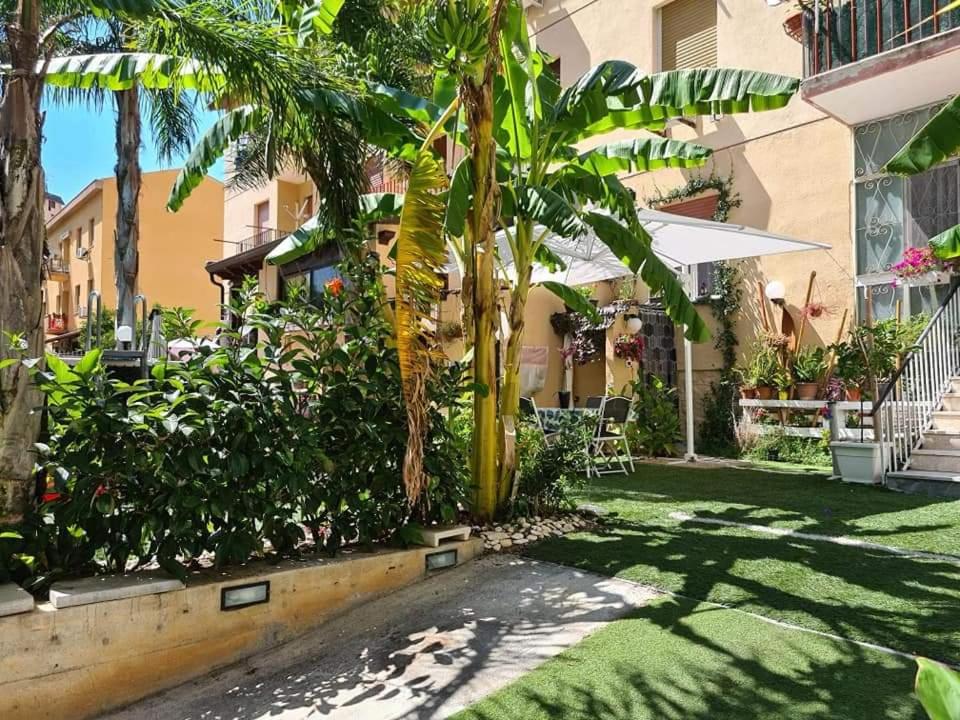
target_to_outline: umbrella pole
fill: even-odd
[[[690,462],[695,462],[697,458],[695,451],[694,430],[693,370],[692,349],[692,343],[684,334],[684,369],[686,418],[686,452],[684,458]],[[687,265],[685,269],[687,284],[689,285],[692,278],[691,267]]]

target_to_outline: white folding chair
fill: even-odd
[[[598,476],[602,474],[627,473],[629,468],[632,473],[635,469],[631,450],[625,433],[632,403],[628,398],[620,396],[612,397],[588,398],[588,408],[591,400],[599,401],[599,409],[597,423],[588,453],[592,459],[591,463],[593,471]],[[599,461],[605,462],[606,468],[602,470]],[[620,451],[621,449],[626,455],[626,462]],[[619,470],[615,468],[615,463],[619,465]]]
[[[525,417],[532,416],[543,435],[545,443],[549,445],[550,443],[559,433],[555,431],[548,432],[545,427],[538,409],[533,398],[520,396],[519,409],[521,417]]]

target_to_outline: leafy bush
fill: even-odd
[[[543,433],[535,420],[525,420],[519,424],[517,438],[518,468],[518,491],[513,510],[520,515],[545,513],[572,506],[571,492],[584,486],[588,463],[587,449],[592,433],[593,421],[588,418],[572,416],[565,417],[559,422],[557,434],[551,436],[549,444],[545,441]]]
[[[826,368],[823,347],[808,347],[799,349],[793,356],[793,378],[798,383],[817,383]]]
[[[628,443],[633,453],[653,457],[674,457],[677,453],[677,444],[682,438],[676,389],[668,386],[663,380],[651,374],[646,381],[637,381],[633,383],[633,411],[634,421],[627,426]]]
[[[445,413],[458,408],[463,390],[462,373],[458,365],[441,370],[431,382],[430,428],[426,442],[427,489],[416,508],[409,507],[401,480],[407,425],[397,359],[388,341],[392,331],[380,312],[383,299],[376,257],[343,265],[346,284],[328,287],[317,308],[296,296],[280,303],[267,303],[248,286],[230,309],[262,338],[256,346],[244,345],[241,334],[222,326],[220,346],[202,346],[185,362],[156,364],[150,378],[129,384],[107,375],[94,349],[73,369],[52,355],[37,380],[49,399],[50,445],[42,448],[42,464],[50,481],[42,505],[15,538],[4,538],[13,559],[4,556],[8,574],[43,582],[58,574],[101,568],[117,572],[155,561],[176,575],[203,553],[213,553],[217,564],[244,562],[252,556],[277,557],[295,552],[309,530],[317,547],[334,552],[343,542],[368,544],[389,538],[408,521],[453,520],[467,497],[465,448],[449,427]]]
[[[782,462],[823,467],[829,467],[831,463],[831,457],[828,440],[824,438],[819,439],[787,436],[782,431],[776,431],[756,436],[744,449],[744,457],[755,460]]]

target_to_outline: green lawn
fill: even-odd
[[[547,540],[529,549],[530,556],[648,584],[690,598],[664,600],[608,627],[467,712],[465,717],[486,718],[886,718],[923,717],[911,694],[913,663],[850,643],[783,628],[751,616],[699,602],[723,603],[776,621],[960,663],[960,566],[946,561],[898,557],[889,553],[670,519],[672,512],[856,538],[908,549],[960,555],[960,503],[842,484],[814,474],[644,464],[634,476],[595,479],[578,499],[601,504],[613,513],[603,530]]]

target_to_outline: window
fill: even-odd
[[[893,155],[939,108],[931,107],[912,111],[857,127],[854,131],[855,173],[854,183],[855,247],[857,280],[858,314],[861,319],[866,318],[866,298],[870,297],[873,319],[884,319],[896,315],[898,302],[902,316],[935,311],[946,292],[948,284],[932,284],[895,287],[891,266],[899,261],[906,247],[922,247],[933,236],[960,223],[960,166],[955,160],[913,177],[898,177],[881,174],[879,170]]]
[[[80,302],[81,294],[81,287],[78,283],[74,288],[74,306],[77,313],[79,313],[81,306]]]
[[[719,196],[715,193],[700,195],[691,199],[657,207],[656,209],[677,215],[706,220],[714,220]],[[715,262],[710,262],[696,264],[691,269],[692,279],[692,299],[703,299],[713,296],[715,285]]]
[[[675,0],[661,9],[661,70],[674,70],[699,67],[715,67],[717,63],[717,0]]]
[[[280,293],[281,299],[289,299],[293,294],[293,288],[303,288],[310,302],[317,304],[318,298],[322,297],[326,283],[340,275],[335,265],[323,265],[283,276],[280,283]]]
[[[90,218],[88,226],[88,243],[91,248],[94,244],[95,218]]]
[[[83,236],[82,238],[83,228],[79,226],[76,231],[76,246],[77,250],[81,250],[83,247]]]

